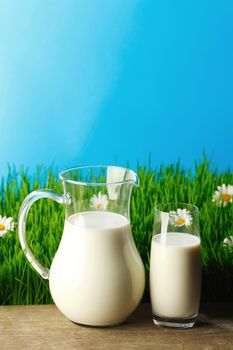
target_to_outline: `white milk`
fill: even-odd
[[[90,211],[70,216],[65,222],[64,230],[61,242],[52,264],[50,272],[50,290],[54,301],[58,308],[71,320],[77,323],[100,326],[116,324],[124,321],[131,312],[136,308],[143,294],[145,283],[145,276],[143,264],[134,244],[131,234],[129,221],[124,216],[109,212],[101,212]]]
[[[154,236],[152,240],[151,251],[150,280],[150,285],[152,308],[153,315],[175,318],[183,318],[193,316],[198,314],[201,286],[201,274],[200,251],[200,239],[196,236],[184,233],[169,233],[163,236],[163,240],[161,244],[161,235]]]

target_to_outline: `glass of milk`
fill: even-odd
[[[199,216],[198,209],[195,205],[180,203],[167,203],[156,206],[154,217],[154,233],[151,244],[150,275],[150,292],[152,307],[153,320],[156,325],[172,327],[190,328],[194,325],[198,315],[201,289],[201,270],[200,247],[199,224]]]

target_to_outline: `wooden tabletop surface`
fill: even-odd
[[[224,350],[233,349],[233,304],[215,304],[203,304],[198,323],[193,329],[173,329],[158,327],[153,324],[149,304],[141,304],[137,310],[131,315],[126,323],[120,326],[108,328],[94,328],[81,326],[68,321],[57,309],[54,305],[10,306],[0,306],[0,349],[19,349],[28,350],[41,349],[45,350],[50,349],[77,349],[81,350],[98,349],[104,350],[119,349],[151,349],[155,350],[172,349],[185,349],[192,350],[201,349],[212,350],[219,349]]]

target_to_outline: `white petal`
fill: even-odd
[[[227,188],[227,193],[231,195],[233,195],[233,186],[232,185],[228,185]]]
[[[5,224],[8,225],[13,221],[13,218],[11,217],[9,217],[5,219]]]
[[[228,236],[230,237],[226,237],[223,241],[224,244],[229,246],[233,246],[233,236]]]
[[[221,202],[221,195],[219,191],[215,191],[215,192],[213,196],[213,201],[219,202],[220,200]]]
[[[182,213],[182,209],[177,209],[177,213],[179,217],[181,217],[183,212]]]
[[[7,230],[4,230],[0,231],[0,237],[2,237],[6,234]]]

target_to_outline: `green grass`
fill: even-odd
[[[179,163],[161,167],[155,170],[149,167],[138,166],[137,170],[140,180],[140,187],[133,190],[131,205],[131,217],[132,229],[135,241],[146,268],[147,278],[147,286],[144,299],[149,300],[148,276],[149,268],[150,245],[153,228],[153,212],[155,203],[170,201],[185,202],[195,204],[199,207],[202,244],[202,263],[203,277],[202,300],[209,301],[233,301],[233,248],[227,248],[222,243],[225,237],[233,234],[233,204],[229,204],[226,208],[218,207],[212,201],[212,196],[217,186],[223,184],[233,184],[233,173],[229,170],[220,173],[204,156],[202,162],[196,163],[194,172],[183,170]],[[42,279],[29,265],[20,247],[17,228],[0,239],[0,304],[29,304],[48,303],[52,302],[48,286],[48,281]],[[28,217],[27,226],[28,238],[34,254],[45,266],[49,267],[59,244],[63,228],[64,218],[64,207],[48,199],[39,201],[33,205]],[[18,173],[15,168],[9,168],[8,176],[0,182],[0,214],[4,216],[13,216],[16,222],[21,203],[28,193],[35,189],[45,187],[50,188],[58,193],[62,193],[61,184],[58,180],[53,169],[38,167],[37,173],[33,175],[27,170],[21,169]]]

